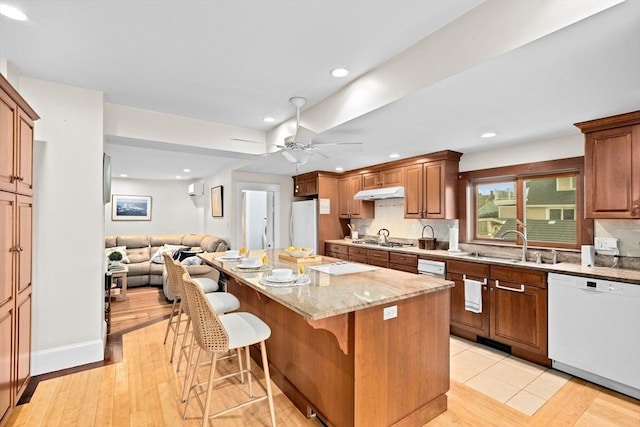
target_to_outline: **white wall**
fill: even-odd
[[[577,131],[572,134],[556,138],[503,147],[481,151],[465,153],[461,158],[459,168],[460,172],[470,171],[505,166],[550,160],[584,156],[584,135]]]
[[[237,247],[236,228],[240,221],[241,214],[236,207],[238,202],[237,191],[237,183],[273,184],[280,186],[280,220],[277,226],[279,230],[278,241],[283,242],[289,241],[289,220],[291,209],[291,202],[293,198],[293,181],[290,176],[257,174],[233,171],[232,169],[225,169],[216,174],[205,179],[205,196],[204,211],[205,233],[215,235],[226,239],[232,247]],[[211,217],[211,206],[210,189],[219,185],[223,185],[223,218]]]
[[[35,123],[34,176],[34,245],[33,268],[32,373],[34,375],[101,360],[103,356],[104,317],[103,312],[104,207],[102,201],[103,111],[103,93],[27,78],[21,78],[21,94],[42,118]]]
[[[205,196],[189,196],[187,192],[188,185],[193,181],[162,181],[112,178],[112,194],[151,196],[151,221],[113,221],[111,215],[112,203],[105,204],[106,232],[107,236],[143,234],[147,235],[162,234],[180,234],[203,233],[204,229],[203,213],[205,202]]]

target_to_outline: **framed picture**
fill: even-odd
[[[218,186],[211,188],[211,211],[213,217],[223,217],[223,186]]]
[[[147,221],[151,220],[151,196],[119,195],[112,195],[112,220],[141,221]]]

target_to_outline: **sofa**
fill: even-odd
[[[166,270],[164,266],[162,256],[158,256],[159,249],[175,251],[199,248],[206,252],[219,252],[227,250],[229,246],[227,241],[219,237],[202,234],[189,234],[179,235],[141,235],[107,236],[105,240],[105,254],[117,248],[124,249],[126,255],[123,261],[128,268],[127,280],[129,288],[139,286],[162,286],[166,298],[171,301],[175,298],[168,284]],[[205,264],[201,265],[190,265],[200,260],[188,259],[182,261],[190,275],[194,277],[207,277],[217,281],[220,273],[214,268]]]

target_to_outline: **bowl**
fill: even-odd
[[[239,255],[239,251],[237,250],[229,250],[225,251],[225,257],[230,258],[237,258]]]
[[[298,258],[304,258],[310,255],[313,251],[311,249],[305,248],[301,248],[303,249],[293,250],[285,249],[285,253],[293,257]]]
[[[282,268],[272,269],[272,277],[277,280],[287,280],[291,278],[293,273],[294,272],[290,269]]]
[[[260,266],[260,260],[259,260],[256,258],[245,258],[241,261],[240,265],[244,267],[256,267]]]

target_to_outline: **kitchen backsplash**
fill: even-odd
[[[439,242],[448,241],[449,237],[449,227],[458,225],[458,220],[428,220],[404,219],[404,199],[375,200],[375,218],[371,219],[352,219],[351,222],[356,228],[360,236],[368,235],[372,236],[376,235],[379,229],[384,228],[388,229],[390,233],[390,239],[417,239],[421,237],[423,227],[428,224],[434,229],[436,240]],[[425,231],[425,237],[431,237],[431,231],[427,228]]]
[[[596,237],[612,237],[618,239],[618,247],[620,255],[628,257],[640,257],[640,220],[594,220],[594,233]],[[612,254],[614,253],[602,251],[603,254]]]
[[[458,224],[458,220],[428,220],[404,219],[404,199],[375,200],[375,219],[354,219],[350,222],[355,226],[360,236],[375,236],[380,228],[385,228],[389,230],[391,239],[416,239],[421,237],[423,227],[427,224],[433,227],[438,243],[449,242],[449,227]],[[640,220],[595,220],[594,233],[596,237],[612,237],[617,238],[620,255],[624,257],[640,257]],[[599,255],[606,257],[613,255],[613,252],[600,251]],[[428,229],[424,231],[426,237],[432,237]]]

